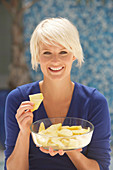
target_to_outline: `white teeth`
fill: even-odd
[[[50,69],[55,71],[63,69],[61,68],[63,67],[56,68],[50,67]]]

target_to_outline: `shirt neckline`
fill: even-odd
[[[70,104],[66,117],[70,117],[70,114],[72,106],[74,100],[76,87],[76,83],[74,81],[74,87],[72,96]],[[45,118],[49,118],[46,111],[42,100],[42,108],[44,112]],[[40,93],[41,93],[40,87],[39,84],[40,81],[38,81],[38,85]]]

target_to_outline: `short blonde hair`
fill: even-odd
[[[38,64],[40,43],[48,44],[51,45],[60,44],[73,53],[73,55],[76,57],[78,64],[76,65],[81,66],[84,61],[83,53],[79,38],[79,34],[77,29],[70,21],[65,18],[49,18],[40,22],[35,29],[32,35],[30,42],[30,46],[31,58],[32,68],[35,70],[37,70]]]

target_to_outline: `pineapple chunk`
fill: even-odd
[[[72,130],[73,135],[81,135],[86,133],[90,131],[90,130],[89,126],[87,129],[82,128],[81,130]]]
[[[47,137],[39,135],[37,137],[37,144],[40,146],[47,146],[48,140],[49,142],[49,137],[45,136]]]
[[[62,126],[61,129],[69,129],[69,126]]]
[[[50,136],[55,137],[56,136],[57,138],[58,134],[57,132],[59,131],[56,130],[51,130],[53,131],[49,130],[51,131],[44,130],[39,133],[46,135],[50,137]]]
[[[66,136],[72,136],[73,134],[71,130],[67,129],[60,129],[62,130],[58,131],[58,136],[63,136],[61,137]]]
[[[69,126],[68,129],[73,130],[81,130],[82,128],[82,126]]]
[[[82,129],[82,126],[62,126],[62,130],[63,129],[75,130],[79,130]]]
[[[48,144],[50,145],[48,146],[58,146],[59,148],[63,148],[64,146],[64,145],[60,140],[59,138],[51,138]]]
[[[31,111],[33,112],[34,111],[38,109],[40,105],[43,100],[43,94],[42,93],[38,93],[38,94],[29,95],[30,101],[34,103],[33,108]]]
[[[69,141],[71,140],[67,139],[63,138],[65,139],[61,139],[61,142],[66,146],[70,145],[69,144]]]
[[[79,146],[79,140],[74,139],[70,139],[69,142],[69,146],[70,148],[74,148]]]
[[[46,129],[48,133],[50,131],[60,130],[62,126],[62,123],[57,123],[59,124],[54,124],[50,126]]]
[[[43,122],[42,121],[39,128],[39,132],[43,131],[44,129],[45,131],[45,127]]]

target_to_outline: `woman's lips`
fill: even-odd
[[[49,67],[49,71],[50,70],[54,72],[58,72],[61,71],[64,67]]]

